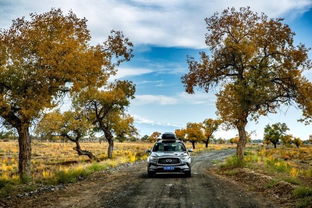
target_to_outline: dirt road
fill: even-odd
[[[146,174],[146,163],[140,163],[127,167],[122,168],[111,173],[102,174],[98,174],[88,180],[77,183],[69,186],[64,190],[59,191],[42,195],[34,199],[25,199],[14,205],[17,207],[90,207],[95,208],[99,207],[110,208],[188,208],[237,207],[241,208],[268,207],[275,207],[267,202],[261,195],[254,193],[248,193],[238,185],[230,182],[219,177],[208,173],[207,169],[213,166],[213,161],[223,159],[234,153],[234,149],[226,149],[228,150],[213,151],[202,153],[193,158],[192,169],[193,174],[191,178],[176,175],[160,176],[153,178],[148,178]]]

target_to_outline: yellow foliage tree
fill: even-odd
[[[203,141],[205,144],[206,148],[208,148],[208,145],[210,140],[213,135],[213,134],[218,128],[222,122],[221,120],[215,119],[217,120],[211,119],[207,119],[202,123],[203,125],[203,127],[205,139]]]
[[[302,44],[295,46],[293,42],[294,33],[291,30],[288,25],[284,24],[280,18],[272,19],[263,14],[260,15],[252,11],[248,7],[237,10],[233,8],[224,10],[221,14],[216,13],[211,17],[206,19],[208,32],[206,35],[206,43],[209,47],[212,55],[210,56],[203,52],[201,54],[201,60],[197,61],[192,58],[188,58],[189,72],[182,78],[187,93],[194,93],[194,87],[202,88],[208,93],[213,87],[220,86],[221,91],[217,94],[217,104],[218,114],[229,127],[237,128],[239,136],[236,153],[239,160],[243,159],[244,148],[247,141],[247,137],[245,128],[249,120],[257,120],[260,116],[264,116],[270,113],[275,113],[277,108],[282,104],[291,105],[293,100],[298,103],[300,108],[303,109],[304,116],[308,117],[312,115],[312,83],[307,80],[301,73],[312,66],[308,56],[308,49]]]
[[[204,140],[205,138],[205,136],[202,128],[202,124],[200,123],[187,123],[186,130],[185,128],[186,141],[188,141],[192,143],[193,150],[194,148],[195,150],[195,144]]]
[[[18,140],[19,144],[19,173],[22,179],[28,178],[31,174],[31,140],[29,134],[29,129],[33,120],[38,117],[44,109],[54,107],[57,103],[59,97],[70,91],[78,91],[82,88],[89,85],[100,85],[108,79],[109,75],[115,73],[114,64],[111,63],[115,56],[119,57],[123,55],[124,59],[130,59],[130,54],[127,49],[132,45],[124,38],[120,32],[113,32],[106,42],[101,45],[91,46],[90,43],[91,36],[87,28],[86,19],[79,19],[72,11],[65,15],[58,9],[52,9],[51,11],[41,14],[31,14],[29,20],[23,18],[19,18],[14,21],[9,29],[0,31],[0,116],[8,123],[17,130],[19,136]]]
[[[130,100],[134,98],[135,88],[134,84],[129,81],[115,81],[115,82],[106,84],[101,87],[103,88],[88,87],[83,90],[75,96],[74,101],[75,105],[83,109],[83,110],[93,122],[96,126],[96,130],[102,132],[109,145],[108,146],[108,157],[112,158],[113,151],[114,145],[114,136],[118,136],[126,134],[132,134],[136,132],[136,130],[133,125],[133,118],[129,115],[125,113],[125,108],[130,104]]]
[[[148,137],[148,141],[152,143],[156,142],[159,138],[161,134],[160,132],[154,132]]]
[[[295,137],[292,141],[296,146],[298,149],[303,143],[303,142],[299,137]]]
[[[228,141],[232,144],[237,144],[239,140],[239,138],[237,137],[233,137],[235,138],[232,138]]]
[[[92,160],[99,160],[89,151],[81,149],[80,142],[82,140],[87,136],[92,135],[93,131],[92,125],[85,115],[81,111],[75,110],[77,111],[68,111],[61,113],[58,111],[54,111],[50,113],[44,115],[44,116],[40,121],[36,129],[36,133],[42,136],[50,135],[48,137],[55,136],[62,137],[70,141],[75,143],[77,145],[73,148],[79,156],[84,155],[88,157]]]
[[[181,140],[184,141],[186,140],[186,130],[184,129],[176,129],[175,132],[176,137]]]

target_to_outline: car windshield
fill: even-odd
[[[153,149],[154,152],[181,152],[186,151],[186,149],[184,145],[184,144],[178,142],[175,142],[171,143],[159,143],[155,144],[154,148]]]

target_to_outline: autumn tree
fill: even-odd
[[[266,125],[265,129],[264,130],[264,140],[267,141],[271,142],[274,146],[275,149],[276,147],[276,146],[283,137],[286,136],[286,131],[289,130],[289,129],[285,123],[276,123],[272,125]]]
[[[142,136],[140,140],[143,141],[148,141],[149,136],[147,135],[143,135],[145,136]]]
[[[232,144],[237,144],[239,140],[239,138],[238,137],[234,137],[232,138],[228,141]]]
[[[98,160],[91,151],[81,149],[80,141],[85,139],[86,137],[91,136],[93,132],[92,129],[93,129],[92,125],[85,115],[81,111],[75,110],[77,111],[67,111],[63,113],[58,111],[54,111],[50,113],[44,115],[37,126],[36,133],[42,136],[46,136],[49,135],[49,137],[53,136],[62,137],[65,139],[75,143],[76,146],[73,148],[77,153],[80,156],[84,155],[85,156],[92,160]]]
[[[154,132],[148,137],[148,141],[152,143],[156,142],[159,138],[160,138],[161,134],[160,132]]]
[[[299,137],[295,137],[292,141],[292,143],[294,143],[298,149],[303,143],[303,142]]]
[[[92,87],[88,87],[76,95],[74,99],[75,106],[79,106],[86,113],[88,117],[96,126],[96,130],[102,133],[105,139],[108,143],[108,157],[112,158],[113,151],[114,145],[114,137],[128,134],[133,134],[136,130],[132,123],[134,122],[133,117],[125,113],[126,107],[130,105],[130,100],[134,98],[135,88],[134,84],[129,81],[114,81],[116,82],[108,83],[104,84],[101,88]]]
[[[200,53],[200,62],[191,57],[188,59],[189,71],[182,79],[187,93],[194,93],[194,89],[198,87],[209,93],[213,87],[221,90],[217,94],[217,113],[223,121],[231,127],[238,129],[239,139],[236,152],[238,159],[243,160],[243,152],[247,141],[245,129],[248,121],[257,119],[270,113],[275,113],[278,108],[283,104],[290,105],[297,101],[299,108],[303,109],[304,116],[308,117],[312,111],[312,103],[311,94],[312,84],[302,74],[303,71],[310,68],[311,64],[308,58],[308,49],[302,44],[295,46],[293,39],[294,35],[289,26],[283,23],[283,19],[279,18],[273,19],[269,18],[264,14],[260,15],[252,11],[248,7],[237,10],[233,8],[224,10],[221,14],[216,13],[211,17],[206,19],[208,33],[206,35],[206,43],[210,50],[210,55],[204,52]]]
[[[202,128],[202,124],[200,123],[187,123],[186,130],[185,128],[186,141],[187,141],[193,144],[192,145],[193,149],[195,149],[195,144],[198,142],[202,142],[205,138],[204,132],[203,132]]]
[[[204,132],[205,139],[202,141],[205,143],[205,147],[208,148],[208,145],[212,136],[213,136],[213,133],[217,130],[219,126],[222,122],[223,121],[216,119],[218,120],[211,119],[207,119],[202,123]]]
[[[283,144],[283,145],[287,146],[291,145],[293,140],[293,136],[289,134],[288,134],[286,135],[285,135],[281,137],[281,141]]]
[[[176,129],[175,132],[176,137],[180,140],[185,141],[186,139],[186,130],[184,129]]]

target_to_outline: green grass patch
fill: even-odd
[[[294,196],[298,198],[301,198],[311,196],[312,198],[312,188],[310,187],[300,186],[296,188],[293,192]]]
[[[237,156],[230,156],[232,157],[228,157],[223,164],[222,163],[220,167],[223,168],[227,169],[228,168],[233,169],[231,168],[235,168],[244,167],[245,166],[245,162],[240,160],[239,160]]]
[[[311,187],[299,186],[293,191],[293,195],[297,198],[298,198],[297,207],[303,208],[306,207],[310,207],[312,203],[312,189]]]
[[[0,197],[5,197],[7,196],[12,192],[16,190],[17,185],[21,184],[21,181],[18,179],[12,179],[8,180],[0,179]]]
[[[94,163],[92,165],[87,167],[88,170],[93,173],[93,172],[105,170],[105,169],[109,168],[109,166],[104,164]]]
[[[307,208],[311,207],[312,201],[312,197],[310,196],[311,197],[306,197],[302,199],[299,200],[296,205],[297,205],[298,208]]]
[[[108,164],[93,163],[93,164],[84,168],[74,169],[70,169],[66,171],[59,171],[55,176],[55,180],[57,184],[60,183],[73,183],[77,181],[85,178],[91,174],[98,171],[104,170],[110,167]]]
[[[299,179],[295,177],[284,177],[286,178],[282,178],[282,180],[295,185],[300,185],[301,183]]]
[[[89,171],[86,169],[74,169],[72,170],[64,171],[60,171],[56,173],[55,178],[56,182],[59,183],[73,183],[79,180],[80,179],[84,178],[91,174],[91,171]]]

